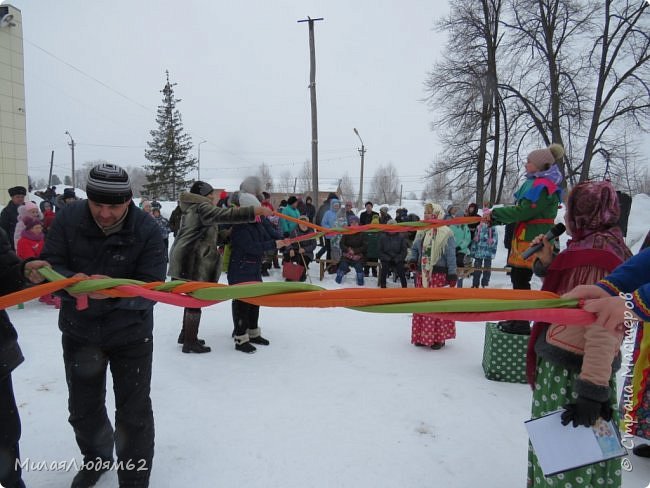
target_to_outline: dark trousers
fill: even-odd
[[[316,257],[316,259],[320,259],[323,255],[324,254],[326,255],[326,259],[331,259],[331,239],[328,239],[321,237],[321,246],[324,246],[317,252]]]
[[[363,275],[363,269],[364,263],[361,261],[355,261],[343,259],[338,263],[338,270],[344,274],[348,273],[351,267],[359,274],[359,273]]]
[[[402,288],[407,288],[407,280],[406,280],[404,264],[403,262],[385,261],[381,261],[380,288],[386,288],[386,284],[387,278],[391,271],[394,270],[398,277],[400,281]]]
[[[372,267],[372,270],[370,266],[366,265],[364,267],[364,274],[365,276],[369,276],[372,271],[372,275],[374,277],[378,276],[377,275],[377,267]],[[371,258],[367,257],[367,259],[372,261],[376,261],[379,259],[375,258]]]
[[[530,282],[533,274],[532,270],[526,268],[512,267],[510,275],[512,285],[514,290],[515,289],[530,290],[531,288]]]
[[[513,289],[530,290],[531,288],[530,282],[533,273],[532,270],[526,268],[512,267],[510,275]],[[523,320],[514,320],[512,321],[506,321],[505,323],[501,322],[501,328],[503,332],[518,334],[529,335],[531,331],[529,321]]]
[[[154,451],[154,421],[150,395],[153,344],[152,337],[137,343],[107,348],[82,343],[64,334],[62,339],[65,370],[69,393],[69,421],[74,430],[77,442],[86,463],[97,459],[112,460],[114,444],[118,460],[125,468],[118,471],[119,487],[148,487]],[[115,433],[107,415],[105,402],[106,390],[106,376],[108,366],[111,370],[115,400]],[[133,469],[126,468],[133,465]]]
[[[319,246],[321,246],[321,247],[315,256],[316,259],[320,259],[326,252],[327,250],[325,241],[327,240],[325,238],[321,236],[319,239]]]
[[[21,478],[21,470],[20,466],[16,466],[16,461],[19,460],[19,446],[18,442],[21,435],[21,425],[18,411],[15,400],[12,383],[11,374],[0,380],[0,484],[7,488],[24,488],[25,486]]]
[[[487,287],[489,283],[491,275],[491,270],[488,268],[491,268],[492,260],[491,258],[475,258],[473,267],[477,269],[473,273],[473,287],[478,288],[479,284],[483,287]],[[482,271],[478,268],[487,268]],[[483,276],[481,280],[481,272]]]
[[[456,261],[457,267],[464,267],[465,265],[465,261],[466,257],[465,253],[457,252],[456,255]],[[456,286],[458,288],[462,288],[463,286],[463,280],[462,275],[459,271]]]
[[[169,262],[169,238],[165,238],[163,239],[165,250],[165,262]]]
[[[240,300],[232,300],[232,312],[234,327],[233,336],[240,336],[246,334],[248,329],[254,329],[258,327],[259,311],[259,306],[250,304]]]

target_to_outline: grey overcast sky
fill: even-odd
[[[308,25],[298,19],[325,17],[315,24],[319,140],[320,182],[331,183],[347,172],[356,186],[359,180],[359,142],[352,129],[356,126],[366,146],[365,194],[375,170],[391,161],[397,168],[406,192],[422,190],[424,173],[438,149],[435,134],[429,129],[433,115],[422,101],[424,81],[446,40],[434,31],[435,21],[447,13],[447,1],[417,0],[243,0],[235,3],[218,0],[110,0],[69,0],[53,1],[15,0],[8,2],[22,11],[24,40],[28,159],[31,177],[47,177],[51,150],[55,151],[55,174],[69,174],[70,158],[67,130],[76,141],[76,163],[104,159],[123,165],[143,166],[148,132],[156,127],[155,112],[161,100],[166,68],[170,72],[186,131],[192,136],[195,149],[201,140],[201,179],[230,178],[254,173],[262,162],[269,164],[275,177],[287,169],[297,175],[305,160],[311,160]]]
[[[196,154],[199,141],[208,141],[201,145],[201,177],[215,182],[221,177],[230,181],[254,173],[262,162],[269,165],[276,179],[284,170],[298,176],[306,159],[311,161],[311,120],[309,90],[309,44],[307,23],[297,23],[299,19],[325,17],[315,23],[320,185],[332,185],[347,172],[356,187],[359,181],[359,141],[353,131],[356,126],[367,148],[363,192],[367,196],[372,176],[379,167],[392,161],[397,168],[406,195],[413,190],[419,197],[425,171],[439,150],[435,133],[429,129],[434,115],[423,102],[425,78],[442,51],[446,38],[434,31],[436,21],[448,13],[447,0],[182,0],[10,0],[22,12],[24,37],[28,159],[31,177],[47,177],[51,150],[55,151],[55,173],[62,177],[71,170],[67,130],[75,140],[77,165],[100,158],[131,167],[145,165],[144,151],[155,123],[156,109],[161,102],[166,68],[170,72],[186,132],[192,136]],[[650,150],[650,135],[644,134],[640,142],[641,158],[646,160]]]

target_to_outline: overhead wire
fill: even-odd
[[[237,153],[222,147],[209,140],[205,142],[221,151],[249,164],[249,166],[225,167],[212,168],[206,165],[205,170],[224,170],[250,168],[264,164],[269,167],[292,166],[305,164],[302,162],[295,162],[270,164],[263,161],[254,161],[244,157],[243,154],[264,154],[268,156],[292,153],[303,152],[303,150],[269,151],[252,151]],[[143,104],[76,66],[30,40],[24,37],[22,38],[25,42],[54,59],[98,84],[131,103],[145,110],[151,114],[156,114],[157,111]],[[141,144],[136,146],[126,145],[89,143],[83,143],[79,142],[76,146],[102,147],[106,147],[118,149],[136,149],[147,148]],[[340,161],[358,157],[355,155],[350,155],[331,158],[320,159],[320,162]],[[346,148],[333,148],[331,149],[320,149],[319,153],[326,153],[347,152],[353,150]],[[59,90],[67,96],[81,104],[88,107],[86,103],[72,96],[57,88]],[[29,73],[44,83],[49,84],[34,73]],[[354,180],[360,179],[359,177],[351,176],[347,177]],[[423,175],[417,175],[412,178],[421,178]],[[329,178],[335,181],[341,178]],[[206,152],[217,152],[207,149]],[[318,178],[320,179],[327,180],[327,178]]]
[[[156,112],[149,107],[148,107],[115,89],[97,78],[87,73],[81,69],[57,56],[49,51],[39,46],[23,36],[24,41],[72,69],[94,81],[112,92],[138,106],[150,112]]]

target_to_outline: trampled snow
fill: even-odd
[[[204,308],[199,335],[213,348],[209,354],[183,354],[176,342],[183,310],[159,303],[155,308],[154,357],[152,391],[156,428],[156,450],[150,486],[157,488],[189,486],[201,488],[321,488],[468,487],[505,488],[525,486],[527,463],[527,437],[523,422],[530,417],[531,392],[527,385],[495,382],[485,379],[481,365],[484,335],[484,323],[457,323],[457,338],[438,351],[411,346],[409,314],[372,314],[343,309],[261,309],[260,324],[271,346],[259,346],[256,354],[248,355],[235,351],[230,335],[232,328],[230,302]],[[55,468],[81,458],[71,428],[67,422],[67,395],[56,310],[33,300],[22,310],[9,310],[27,361],[12,374],[23,426],[21,448],[22,460]],[[650,227],[647,195],[635,197],[627,240],[635,252]],[[23,475],[29,488],[67,487],[75,473],[73,469],[29,470]],[[633,471],[624,475],[624,488],[644,488],[650,480],[650,460],[630,455]],[[330,274],[320,283],[316,265],[309,270],[313,283],[328,288],[339,288]],[[503,273],[493,273],[492,287],[510,288],[509,278]],[[98,488],[118,486],[116,473],[110,472],[99,481]],[[109,374],[108,394],[109,418],[114,416],[112,387]],[[405,202],[410,211],[423,215],[421,202]],[[504,266],[505,254],[501,244],[494,266]],[[163,214],[168,215],[176,204],[164,201]],[[349,274],[341,286],[356,287]],[[281,280],[280,270],[272,270],[271,280]],[[366,287],[376,287],[376,278],[366,278]]]

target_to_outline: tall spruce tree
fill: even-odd
[[[151,197],[175,201],[179,193],[189,187],[194,178],[186,179],[188,173],[197,167],[197,162],[194,157],[188,156],[193,147],[190,136],[184,132],[181,116],[175,105],[182,100],[175,98],[173,88],[177,83],[170,83],[168,70],[166,72],[166,84],[162,90],[163,100],[157,111],[156,121],[158,125],[157,129],[150,131],[153,140],[147,142],[149,149],[145,150],[145,158],[152,163],[145,166],[147,173],[147,182],[144,186],[145,193]]]

